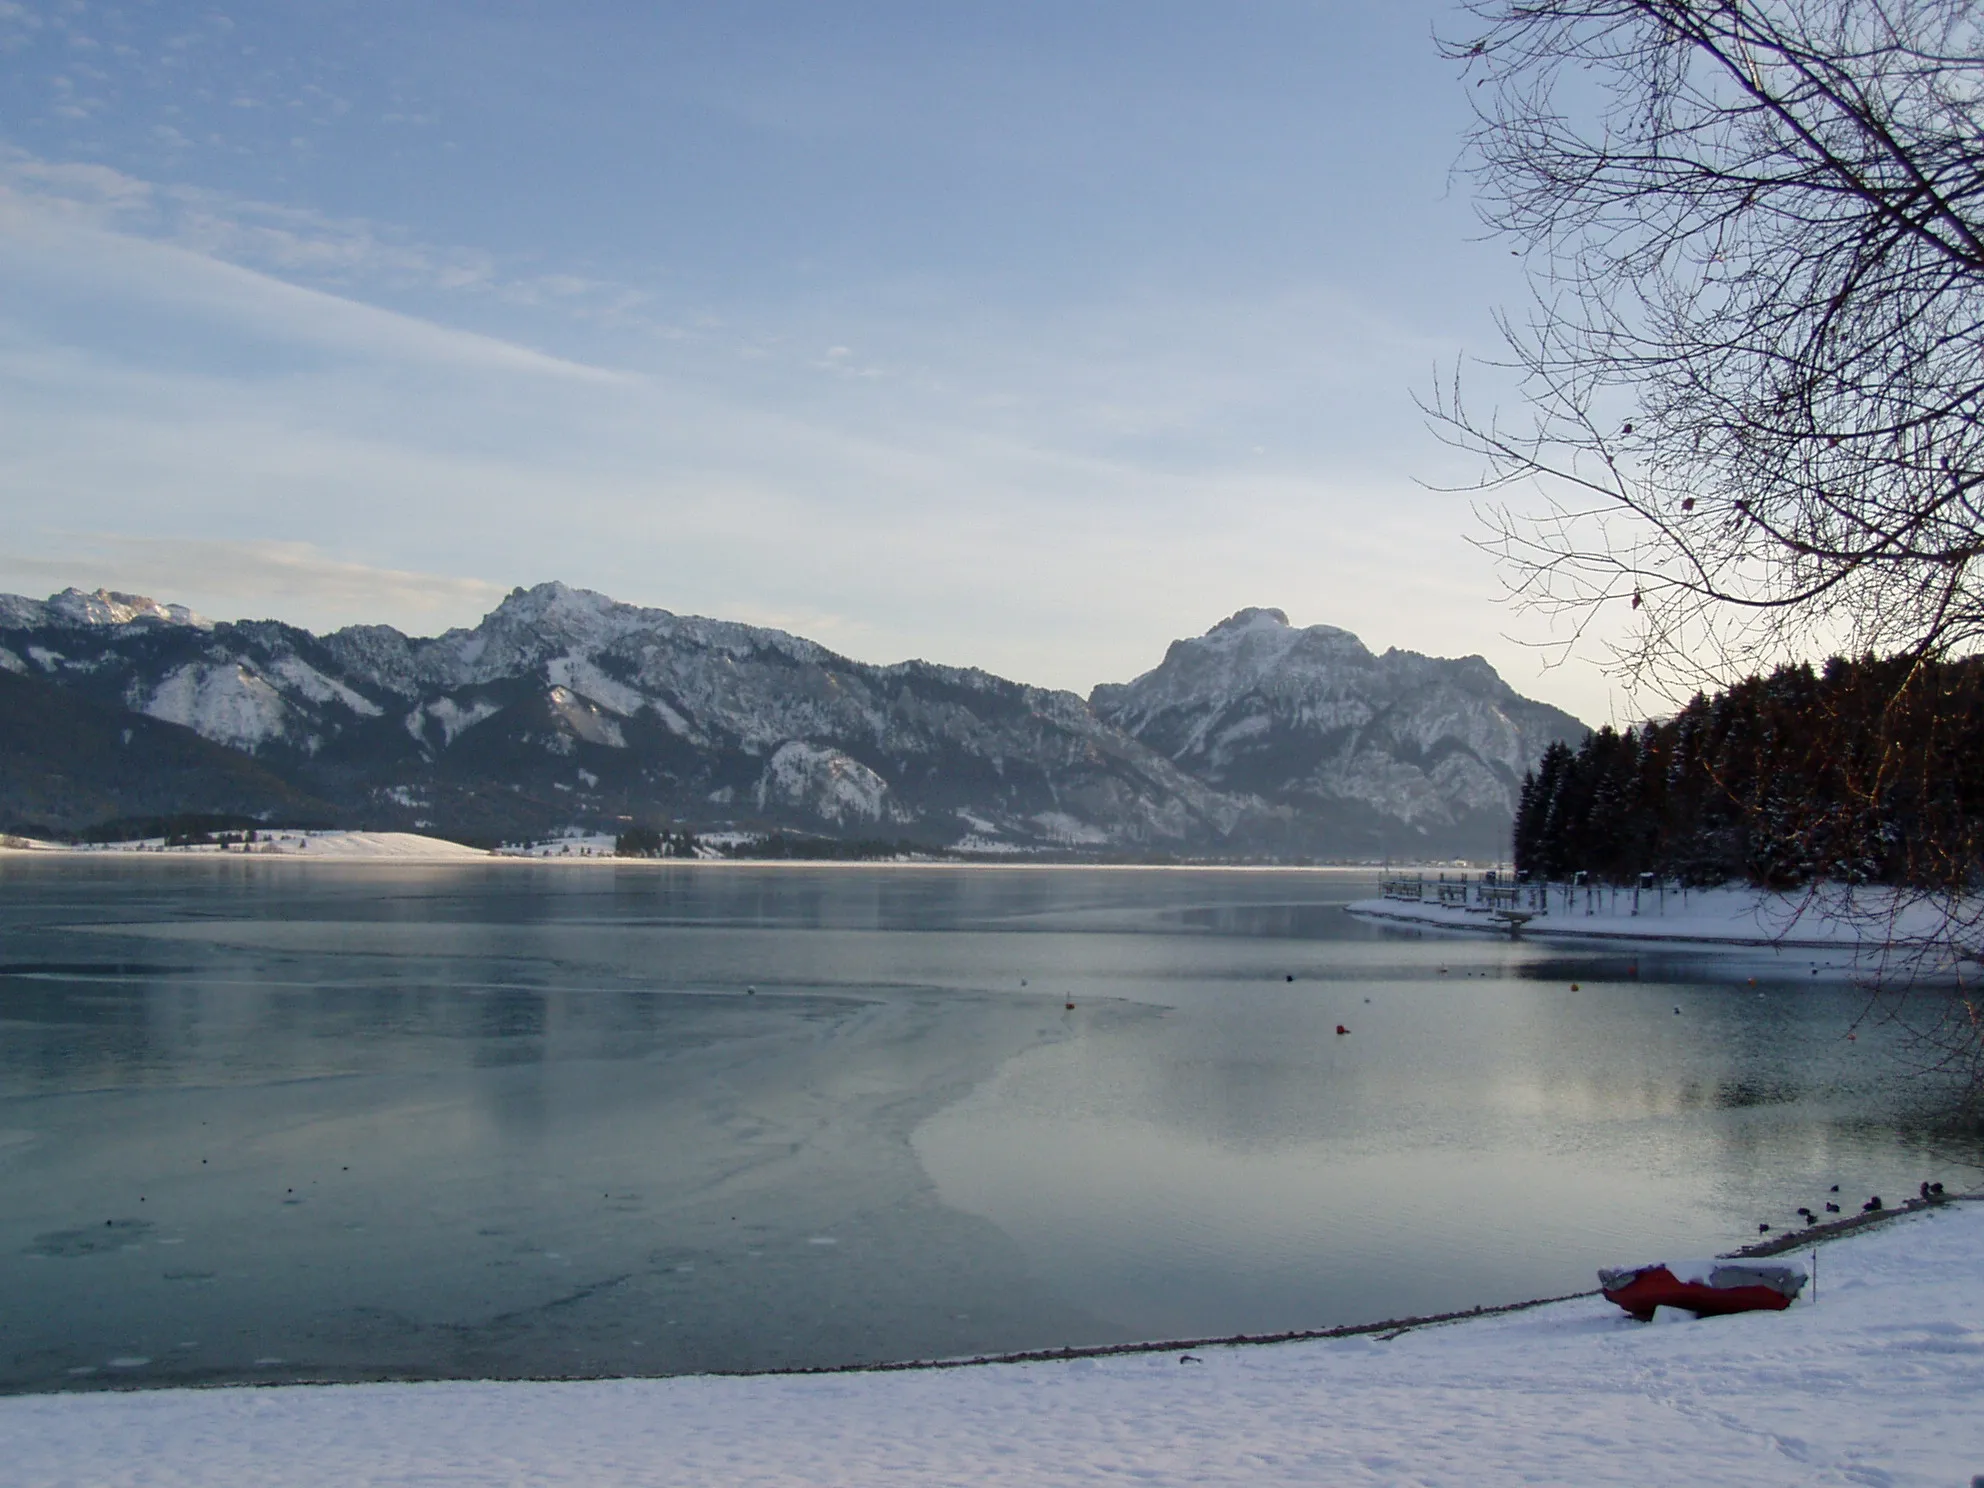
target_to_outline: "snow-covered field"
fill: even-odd
[[[80,854],[141,853],[174,856],[220,854],[291,857],[314,860],[436,860],[487,859],[491,854],[463,844],[413,833],[281,829],[259,832],[253,844],[232,843],[225,849],[216,844],[169,847],[160,839],[76,846],[19,839],[0,845],[0,849]]]
[[[91,1484],[164,1485],[476,1485],[1167,1484],[1712,1485],[1838,1484],[1956,1488],[1984,1469],[1984,1205],[1957,1203],[1824,1246],[1817,1291],[1785,1312],[1641,1326],[1596,1297],[1392,1336],[916,1372],[514,1384],[454,1383],[31,1396],[0,1400],[0,1481],[25,1488]]]
[[[1551,888],[1548,911],[1524,923],[1520,933],[1528,939],[1661,941],[1850,950],[1908,943],[1932,944],[1949,933],[1944,913],[1935,903],[1898,899],[1890,889],[1820,886],[1808,890],[1776,892],[1734,887],[1682,891],[1574,890],[1568,903],[1560,889]],[[1421,901],[1375,898],[1353,902],[1345,908],[1359,917],[1431,928],[1507,934],[1507,928],[1476,905],[1465,908]]]
[[[307,834],[307,842],[295,848],[299,856],[344,859],[431,859],[450,860],[488,857],[485,851],[453,842],[412,833],[390,832],[320,832]]]

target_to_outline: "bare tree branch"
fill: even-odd
[[[1499,322],[1526,405],[1518,420],[1478,416],[1463,401],[1459,370],[1421,405],[1446,440],[1480,460],[1481,544],[1498,558],[1514,603],[1549,616],[1574,642],[1627,621],[1611,659],[1617,672],[1676,701],[1814,652],[1895,656],[1863,673],[1896,687],[1888,706],[1860,709],[1827,809],[1797,827],[1814,841],[1846,841],[1883,801],[1956,799],[1948,781],[1897,778],[1897,770],[1965,770],[1935,709],[1973,706],[1973,689],[1931,685],[1940,667],[1984,643],[1984,4],[1977,0],[1465,0],[1472,29],[1441,42],[1470,83],[1476,114],[1465,157],[1485,223],[1524,254],[1534,296],[1526,314]],[[1960,965],[1984,938],[1984,822],[1945,810],[1889,883],[1942,898]],[[1924,1037],[1984,1081],[1984,1030],[1975,996],[1961,986]],[[1785,800],[1760,786],[1753,798],[1787,821]]]

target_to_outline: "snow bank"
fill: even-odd
[[[257,841],[244,847],[237,842],[224,849],[215,843],[169,847],[160,839],[83,846],[49,845],[56,851],[83,853],[157,853],[169,856],[216,855],[225,851],[239,857],[286,857],[313,860],[401,860],[452,861],[490,858],[488,851],[415,833],[314,830],[257,829]]]
[[[481,859],[491,856],[486,851],[450,841],[404,832],[313,832],[305,834],[289,834],[301,840],[307,837],[307,847],[293,848],[298,857],[347,859]],[[277,834],[277,845],[282,846],[282,834]]]
[[[1120,1484],[1457,1484],[1699,1485],[1868,1484],[1949,1488],[1984,1465],[1984,1206],[1952,1205],[1825,1248],[1818,1294],[1785,1311],[1645,1327],[1596,1298],[1396,1336],[941,1371],[528,1384],[459,1383],[45,1396],[0,1400],[5,1482],[25,1488],[108,1482],[143,1488],[373,1484],[511,1485]]]

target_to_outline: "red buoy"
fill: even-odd
[[[1350,1032],[1346,1026],[1340,1024],[1336,1026],[1336,1033],[1339,1035],[1346,1035]]]

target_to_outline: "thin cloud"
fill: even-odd
[[[208,252],[142,237],[101,225],[100,214],[70,210],[0,185],[0,251],[13,255],[25,270],[53,280],[99,284],[114,294],[132,295],[264,331],[271,329],[327,349],[605,383],[621,380],[617,372],[562,358],[492,336],[456,329],[243,267]]]
[[[556,304],[580,320],[627,322],[648,297],[631,286],[568,273],[522,274],[506,271],[494,255],[480,249],[425,243],[386,225],[184,185],[155,183],[98,163],[47,160],[16,147],[0,146],[0,190],[47,217],[190,251],[236,267],[307,282],[310,287],[333,290],[427,290],[488,297],[513,305]],[[184,136],[168,125],[157,128],[184,144]]]

